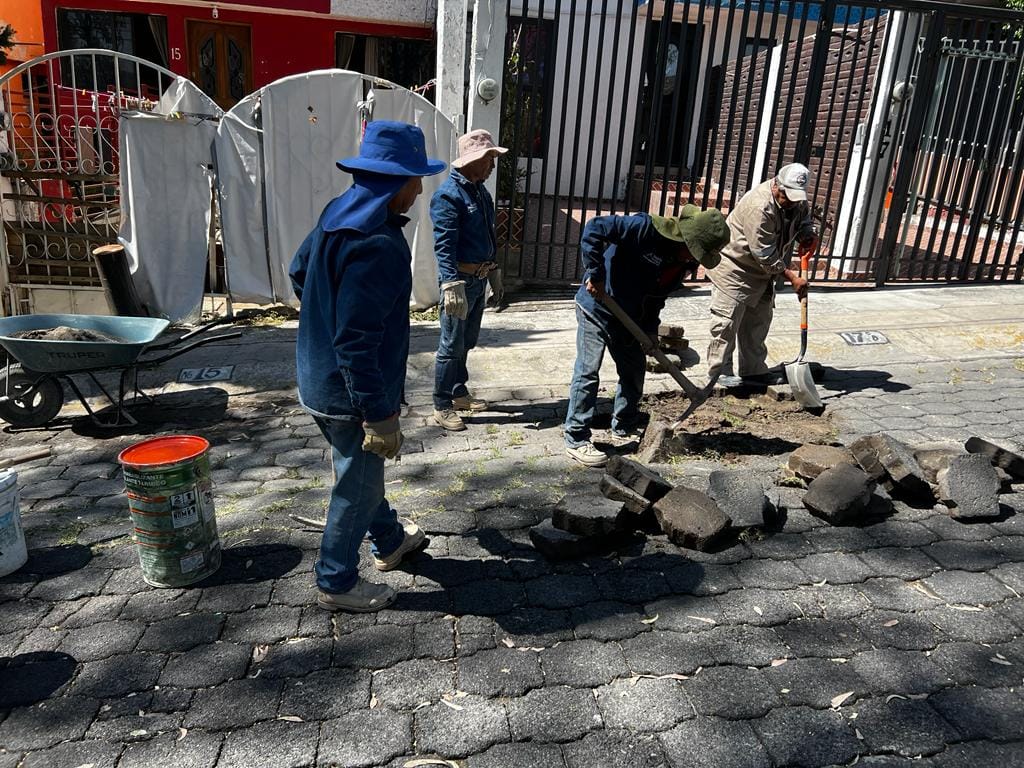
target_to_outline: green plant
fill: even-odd
[[[6,63],[8,59],[6,52],[14,47],[16,43],[14,39],[16,32],[10,24],[5,24],[0,27],[0,64]]]

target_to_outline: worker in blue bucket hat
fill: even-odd
[[[326,205],[317,224],[299,248],[290,267],[290,278],[301,305],[297,343],[297,376],[300,399],[331,445],[335,478],[315,572],[319,590],[318,605],[330,611],[375,612],[392,603],[397,595],[390,587],[365,580],[358,575],[359,545],[368,533],[376,568],[382,571],[392,570],[426,541],[422,530],[410,521],[399,518],[386,499],[384,489],[384,460],[399,456],[403,440],[399,418],[409,345],[409,303],[412,283],[410,248],[403,234],[408,212],[422,190],[422,177],[441,173],[447,165],[426,155],[424,133],[416,126],[391,121],[373,121],[367,125],[358,157],[337,161],[337,167],[352,174],[353,186]]]

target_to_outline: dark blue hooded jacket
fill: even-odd
[[[386,204],[407,179],[400,177],[373,177],[354,174],[354,186],[326,206],[318,223],[299,248],[290,266],[290,276],[301,305],[297,346],[297,376],[301,403],[315,414],[336,419],[373,422],[382,420],[399,411],[409,348],[409,304],[411,289],[411,251],[401,229],[409,219],[389,212]]]

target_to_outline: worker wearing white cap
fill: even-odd
[[[742,197],[727,218],[732,242],[721,251],[722,259],[718,266],[707,272],[712,283],[711,338],[707,354],[709,386],[716,381],[728,387],[780,383],[786,381],[783,372],[769,372],[765,342],[773,317],[775,284],[781,274],[787,279],[798,296],[804,296],[808,282],[788,266],[791,247],[795,241],[817,245],[818,236],[807,197],[810,172],[805,166],[795,163],[781,167],[773,178],[760,184]],[[738,368],[733,368],[733,356],[738,352]]]

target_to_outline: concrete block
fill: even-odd
[[[992,464],[1003,469],[1016,480],[1024,482],[1024,458],[1020,453],[1020,449],[1003,443],[998,443],[978,437],[972,437],[965,442],[965,447],[968,452],[982,454],[988,456]]]
[[[937,483],[938,474],[949,466],[949,461],[956,456],[962,455],[967,452],[960,444],[951,442],[936,442],[919,445],[914,450],[914,456],[922,470],[927,481],[933,485]]]
[[[689,349],[690,343],[686,338],[659,338],[658,346],[663,351],[667,353],[682,353]]]
[[[621,456],[617,455],[610,458],[606,468],[606,473],[624,485],[652,502],[656,502],[672,490],[672,485],[658,473],[640,463]]]
[[[529,529],[529,536],[535,548],[546,557],[552,559],[567,559],[580,558],[610,550],[610,541],[605,537],[588,537],[578,536],[553,526],[551,520],[546,520],[539,524]]]
[[[950,516],[956,519],[966,519],[996,517],[999,513],[999,498],[1000,482],[998,474],[987,455],[973,453],[955,457],[949,461],[949,466],[938,474],[939,495],[943,503],[948,507]]]
[[[705,550],[722,539],[732,521],[711,498],[701,492],[679,485],[654,504],[654,509],[659,525],[672,542],[680,546],[693,549]]]
[[[630,518],[635,518],[633,514],[626,511],[622,502],[592,494],[564,496],[557,504],[552,514],[552,524],[557,528],[581,536],[607,535],[626,530],[630,527]]]
[[[910,448],[898,440],[886,434],[877,434],[859,438],[852,443],[850,448],[859,465],[870,477],[878,482],[891,481],[895,493],[912,499],[934,501],[934,494]]]
[[[770,510],[766,491],[767,483],[765,479],[747,470],[716,470],[711,472],[708,479],[709,485],[708,495],[731,520],[734,527],[765,526],[766,516]]]
[[[674,339],[675,338],[683,338],[685,335],[685,330],[684,326],[680,325],[662,323],[659,325],[657,333],[659,337]]]
[[[845,525],[859,522],[869,515],[868,509],[872,503],[876,482],[869,474],[857,467],[847,464],[841,464],[823,472],[812,482],[803,498],[804,506],[813,514],[834,525]]]
[[[856,460],[849,448],[823,445],[807,444],[795,450],[790,456],[788,462],[788,467],[794,474],[807,480],[812,480],[819,476],[822,472],[842,464],[856,465]]]
[[[616,501],[622,502],[625,509],[638,518],[637,523],[651,511],[651,501],[622,483],[611,475],[605,473],[600,480],[600,491],[606,498]]]

